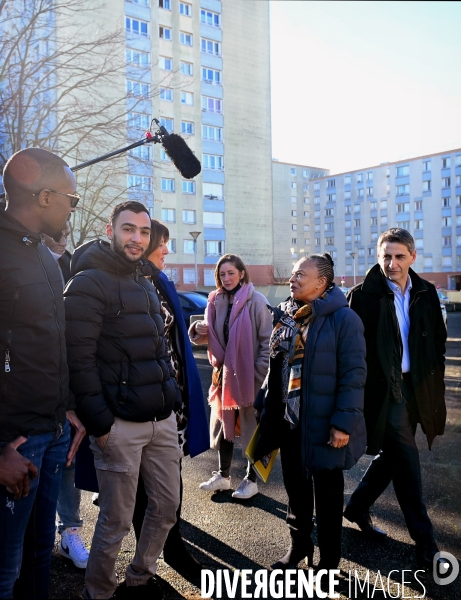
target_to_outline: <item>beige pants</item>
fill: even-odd
[[[136,496],[139,472],[141,473],[149,500],[140,537],[132,563],[127,567],[126,574],[127,586],[145,585],[148,579],[154,575],[157,567],[156,562],[160,554],[169,531],[176,521],[176,512],[179,505],[180,484],[178,435],[175,416],[173,412],[169,418],[161,421],[138,423],[126,421],[116,417],[104,450],[100,449],[92,435],[90,437],[100,491],[99,498],[100,513],[96,525],[86,572],[84,598],[109,599],[116,589],[115,561],[120,550],[123,539],[130,530]]]

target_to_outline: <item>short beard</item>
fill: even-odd
[[[114,233],[111,245],[111,249],[117,254],[123,258],[128,262],[132,263],[136,263],[140,261],[140,257],[139,259],[128,255],[124,250],[124,246],[118,243],[115,233]]]

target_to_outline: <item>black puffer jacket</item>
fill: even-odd
[[[144,422],[168,417],[180,396],[176,381],[171,375],[171,368],[167,350],[159,301],[153,285],[140,274],[139,263],[130,263],[111,250],[106,242],[99,240],[84,245],[77,249],[72,257],[71,272],[73,276],[64,291],[67,328],[66,332],[71,389],[76,397],[77,413],[89,433],[98,436],[108,433],[114,421],[114,415],[129,421]]]
[[[2,361],[0,372],[0,442],[8,442],[20,435],[29,436],[57,430],[66,422],[65,410],[74,407],[69,397],[69,386],[64,333],[65,327],[64,308],[62,298],[62,279],[55,260],[45,245],[41,243],[40,235],[29,231],[19,222],[0,209],[0,354]]]

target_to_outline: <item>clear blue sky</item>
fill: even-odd
[[[283,161],[328,168],[336,173],[409,157],[461,147],[461,2],[350,2],[271,0],[271,52],[273,157]]]

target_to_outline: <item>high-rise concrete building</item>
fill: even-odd
[[[185,180],[172,166],[161,146],[139,148],[129,162],[129,182],[130,196],[148,201],[152,216],[165,223],[170,230],[168,274],[183,286],[214,286],[214,266],[221,255],[227,252],[239,253],[248,265],[255,283],[264,284],[268,282],[273,261],[269,43],[269,7],[267,2],[247,2],[243,0],[192,0],[185,2],[178,0],[125,0],[124,5],[127,64],[126,78],[129,137],[135,139],[155,115],[169,131],[181,134],[202,163],[202,173],[192,181]],[[198,282],[195,281],[195,258],[198,264]],[[136,110],[130,111],[130,103],[136,101]],[[198,236],[195,243],[191,232]]]
[[[273,232],[274,254],[274,278],[276,282],[284,282],[289,278],[294,263],[312,250],[311,237],[311,220],[313,208],[309,187],[309,180],[330,174],[327,169],[283,162],[273,159],[272,164],[273,190]]]
[[[308,236],[311,252],[331,252],[335,262],[336,282],[344,275],[346,287],[362,280],[370,267],[377,262],[376,245],[380,233],[391,227],[401,227],[407,229],[415,238],[417,257],[414,268],[426,279],[449,290],[461,289],[461,148],[444,152],[364,168],[345,173],[330,175],[309,181],[309,197],[312,204]]]
[[[89,235],[103,231],[104,220],[113,204],[127,198],[139,200],[148,205],[152,216],[164,222],[170,229],[169,275],[183,286],[214,286],[213,269],[219,257],[227,251],[240,254],[251,270],[252,279],[258,284],[268,283],[273,262],[272,213],[270,65],[269,30],[269,3],[240,0],[115,0],[95,7],[90,0],[83,0],[83,9],[69,18],[69,9],[61,9],[60,0],[46,14],[49,36],[43,26],[38,35],[44,39],[38,53],[51,54],[56,44],[65,45],[67,32],[72,40],[86,31],[89,40],[96,39],[100,32],[117,33],[113,48],[121,67],[81,95],[82,106],[94,99],[94,110],[89,106],[84,120],[102,121],[106,128],[99,137],[97,125],[92,139],[102,143],[97,145],[82,140],[76,151],[65,153],[74,146],[73,132],[79,135],[78,126],[66,128],[65,138],[44,145],[66,157],[71,165],[143,138],[154,116],[171,132],[181,134],[202,163],[202,173],[192,181],[184,179],[172,165],[160,144],[149,144],[133,149],[128,155],[108,163],[106,176],[112,186],[105,205],[97,200],[89,207],[83,205],[98,184],[98,177],[89,185],[81,204],[87,214],[98,212],[98,226]],[[81,70],[77,48],[75,61],[59,62],[62,53],[53,59],[53,73],[57,83],[53,91],[58,96],[68,83],[66,76],[70,63],[75,67],[72,76],[83,78],[92,69],[80,54]],[[32,10],[29,3],[11,2],[19,25],[24,24]],[[64,120],[70,106],[64,93],[62,103],[56,105],[51,116],[54,122]],[[81,191],[88,171],[81,171],[77,183]],[[98,109],[97,99],[106,98],[104,115]],[[101,64],[94,64],[94,71],[104,66],[104,55],[101,51]],[[195,281],[195,258],[198,264],[198,282]],[[81,109],[77,101],[72,107]],[[48,39],[57,40],[50,45]]]

